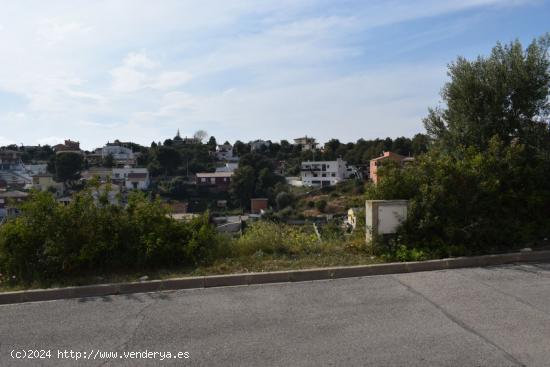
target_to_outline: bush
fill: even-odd
[[[9,221],[0,227],[0,272],[11,275],[24,282],[59,278],[93,270],[106,271],[132,270],[198,264],[208,262],[216,256],[220,243],[217,233],[209,223],[208,213],[188,223],[178,222],[169,217],[167,208],[157,199],[150,202],[143,193],[135,192],[130,195],[127,207],[111,205],[100,198],[95,201],[89,190],[76,195],[68,206],[59,205],[49,192],[33,192],[29,200],[21,206],[22,215]]]
[[[282,191],[283,192],[278,193],[275,199],[278,211],[279,210],[281,210],[291,205],[292,201],[292,198],[290,194],[286,192]]]
[[[315,202],[315,206],[320,212],[324,212],[324,209],[325,211],[327,205],[327,201],[323,199],[319,200],[320,201]]]
[[[265,254],[288,255],[307,253],[314,253],[320,251],[320,245],[314,233],[308,233],[302,228],[294,226],[269,222],[256,222],[251,225],[240,238],[233,243],[234,256],[250,256],[260,251]]]
[[[550,219],[547,214],[550,209],[550,185],[547,179],[550,174],[550,161],[529,154],[522,144],[506,145],[496,137],[491,140],[489,149],[484,151],[471,147],[457,150],[451,155],[434,149],[418,159],[415,165],[402,169],[389,168],[383,171],[379,185],[369,187],[368,198],[385,199],[410,199],[409,215],[396,237],[397,243],[411,249],[420,249],[429,257],[439,257],[477,254],[521,248],[550,235]]]

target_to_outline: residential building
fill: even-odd
[[[148,173],[129,173],[126,180],[125,185],[126,188],[132,190],[138,190],[136,189],[143,190],[147,190],[150,184],[149,179]]]
[[[370,160],[370,164],[369,177],[375,185],[379,181],[378,168],[386,162],[392,161],[395,162],[401,166],[408,164],[414,161],[414,157],[407,157],[388,151],[384,151],[382,156],[375,158]]]
[[[26,171],[31,177],[35,175],[46,174],[47,172],[47,164],[25,164],[24,167]]]
[[[26,185],[32,183],[32,178],[27,173],[21,159],[21,153],[13,150],[0,150],[0,179],[6,182],[8,187],[22,188]]]
[[[58,144],[52,147],[55,152],[68,151],[80,151],[80,145],[78,141],[73,141],[69,139],[64,141],[64,144]]]
[[[313,150],[317,148],[318,143],[316,143],[316,139],[314,138],[308,137],[306,134],[306,136],[294,139],[294,144],[300,146],[302,151]]]
[[[129,148],[122,146],[118,143],[107,143],[101,150],[100,154],[102,159],[106,159],[108,156],[112,156],[114,161],[114,166],[119,166],[136,165],[136,154]]]
[[[0,171],[12,171],[10,170],[22,171],[24,167],[21,158],[21,153],[17,151],[11,150],[0,150]]]
[[[102,182],[107,182],[112,177],[113,173],[113,169],[109,168],[99,167],[90,167],[89,169],[83,172],[82,173],[82,178],[86,180],[89,180],[93,178],[97,178]]]
[[[54,181],[53,175],[45,173],[43,174],[39,174],[31,176],[33,181],[32,184],[32,188],[36,190],[43,191],[53,190],[59,196],[63,195],[64,191],[64,187],[63,183],[59,183]]]
[[[6,216],[14,216],[19,214],[18,204],[22,203],[28,198],[29,194],[21,191],[13,190],[15,191],[6,191],[0,192],[0,223]]]
[[[217,159],[221,161],[232,161],[238,159],[236,156],[234,156],[232,144],[227,143],[222,145],[218,145],[217,144],[215,153],[216,159]]]
[[[149,188],[150,183],[150,179],[149,172],[147,168],[141,168],[126,167],[122,168],[113,168],[111,178],[113,182],[122,185],[131,191],[133,189],[146,190]]]
[[[303,186],[331,186],[347,179],[350,175],[346,161],[339,158],[335,161],[306,161],[301,163],[301,177]]]
[[[235,172],[214,172],[210,173],[196,173],[196,184],[200,187],[208,187],[216,191],[227,191],[231,182],[231,179],[234,173]]]

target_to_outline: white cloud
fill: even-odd
[[[131,93],[146,88],[150,88],[164,90],[172,89],[182,85],[192,79],[192,75],[188,72],[184,71],[158,71],[160,65],[154,61],[143,51],[138,53],[131,53],[126,56],[122,62],[122,65],[111,70],[111,74],[113,79],[112,88],[115,92],[122,93]]]
[[[186,83],[192,79],[192,75],[188,72],[184,71],[166,71],[168,72],[163,72],[151,81],[150,86],[156,89],[170,89],[178,87]]]
[[[137,52],[131,53],[126,56],[123,61],[123,65],[129,68],[137,69],[138,68],[142,68],[149,69],[153,68],[158,65],[149,58],[145,52],[141,51],[142,52]]]
[[[390,64],[380,67],[366,66],[372,59],[365,51],[379,52],[377,40],[368,33],[379,27],[482,7],[520,6],[523,0],[467,0],[460,2],[442,2],[437,0],[403,1],[351,1],[344,3],[313,0],[239,0],[227,1],[205,0],[165,0],[159,3],[127,0],[81,3],[61,0],[53,2],[36,2],[30,8],[18,2],[5,2],[0,13],[0,52],[3,56],[0,72],[0,90],[22,97],[21,107],[2,106],[3,111],[13,111],[0,116],[1,139],[34,141],[64,137],[82,140],[84,146],[90,148],[116,138],[135,140],[144,143],[173,136],[177,127],[190,132],[202,127],[213,134],[235,139],[246,135],[276,139],[304,133],[332,136],[353,140],[360,136],[403,135],[421,128],[420,121],[427,106],[435,104],[445,75],[442,65],[432,69],[431,59],[415,60],[417,66]],[[406,60],[406,52],[441,38],[445,28],[434,33],[411,33],[409,46],[393,53]],[[464,30],[458,25],[450,30],[458,34]]]
[[[51,46],[62,42],[72,37],[78,37],[87,34],[92,31],[93,27],[89,26],[85,26],[76,22],[63,22],[53,19],[48,19],[41,22],[39,27],[37,30],[37,37],[39,42]]]

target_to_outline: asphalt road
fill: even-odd
[[[420,273],[297,283],[218,288],[55,301],[0,306],[0,366],[104,366],[114,365],[137,366],[438,366],[550,366],[550,263]],[[10,356],[30,351],[46,351],[32,354],[46,359],[15,359]],[[151,359],[151,352],[169,352],[182,358]],[[126,359],[122,353],[133,351],[148,359]],[[100,358],[103,352],[119,352],[115,359]]]

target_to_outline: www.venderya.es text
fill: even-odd
[[[35,360],[56,358],[59,359],[84,360],[120,359],[152,359],[161,361],[166,360],[180,359],[184,360],[190,358],[190,353],[185,351],[150,351],[146,349],[138,351],[105,351],[94,349],[86,351],[76,351],[68,349],[13,349],[10,353],[12,359],[37,359]]]

